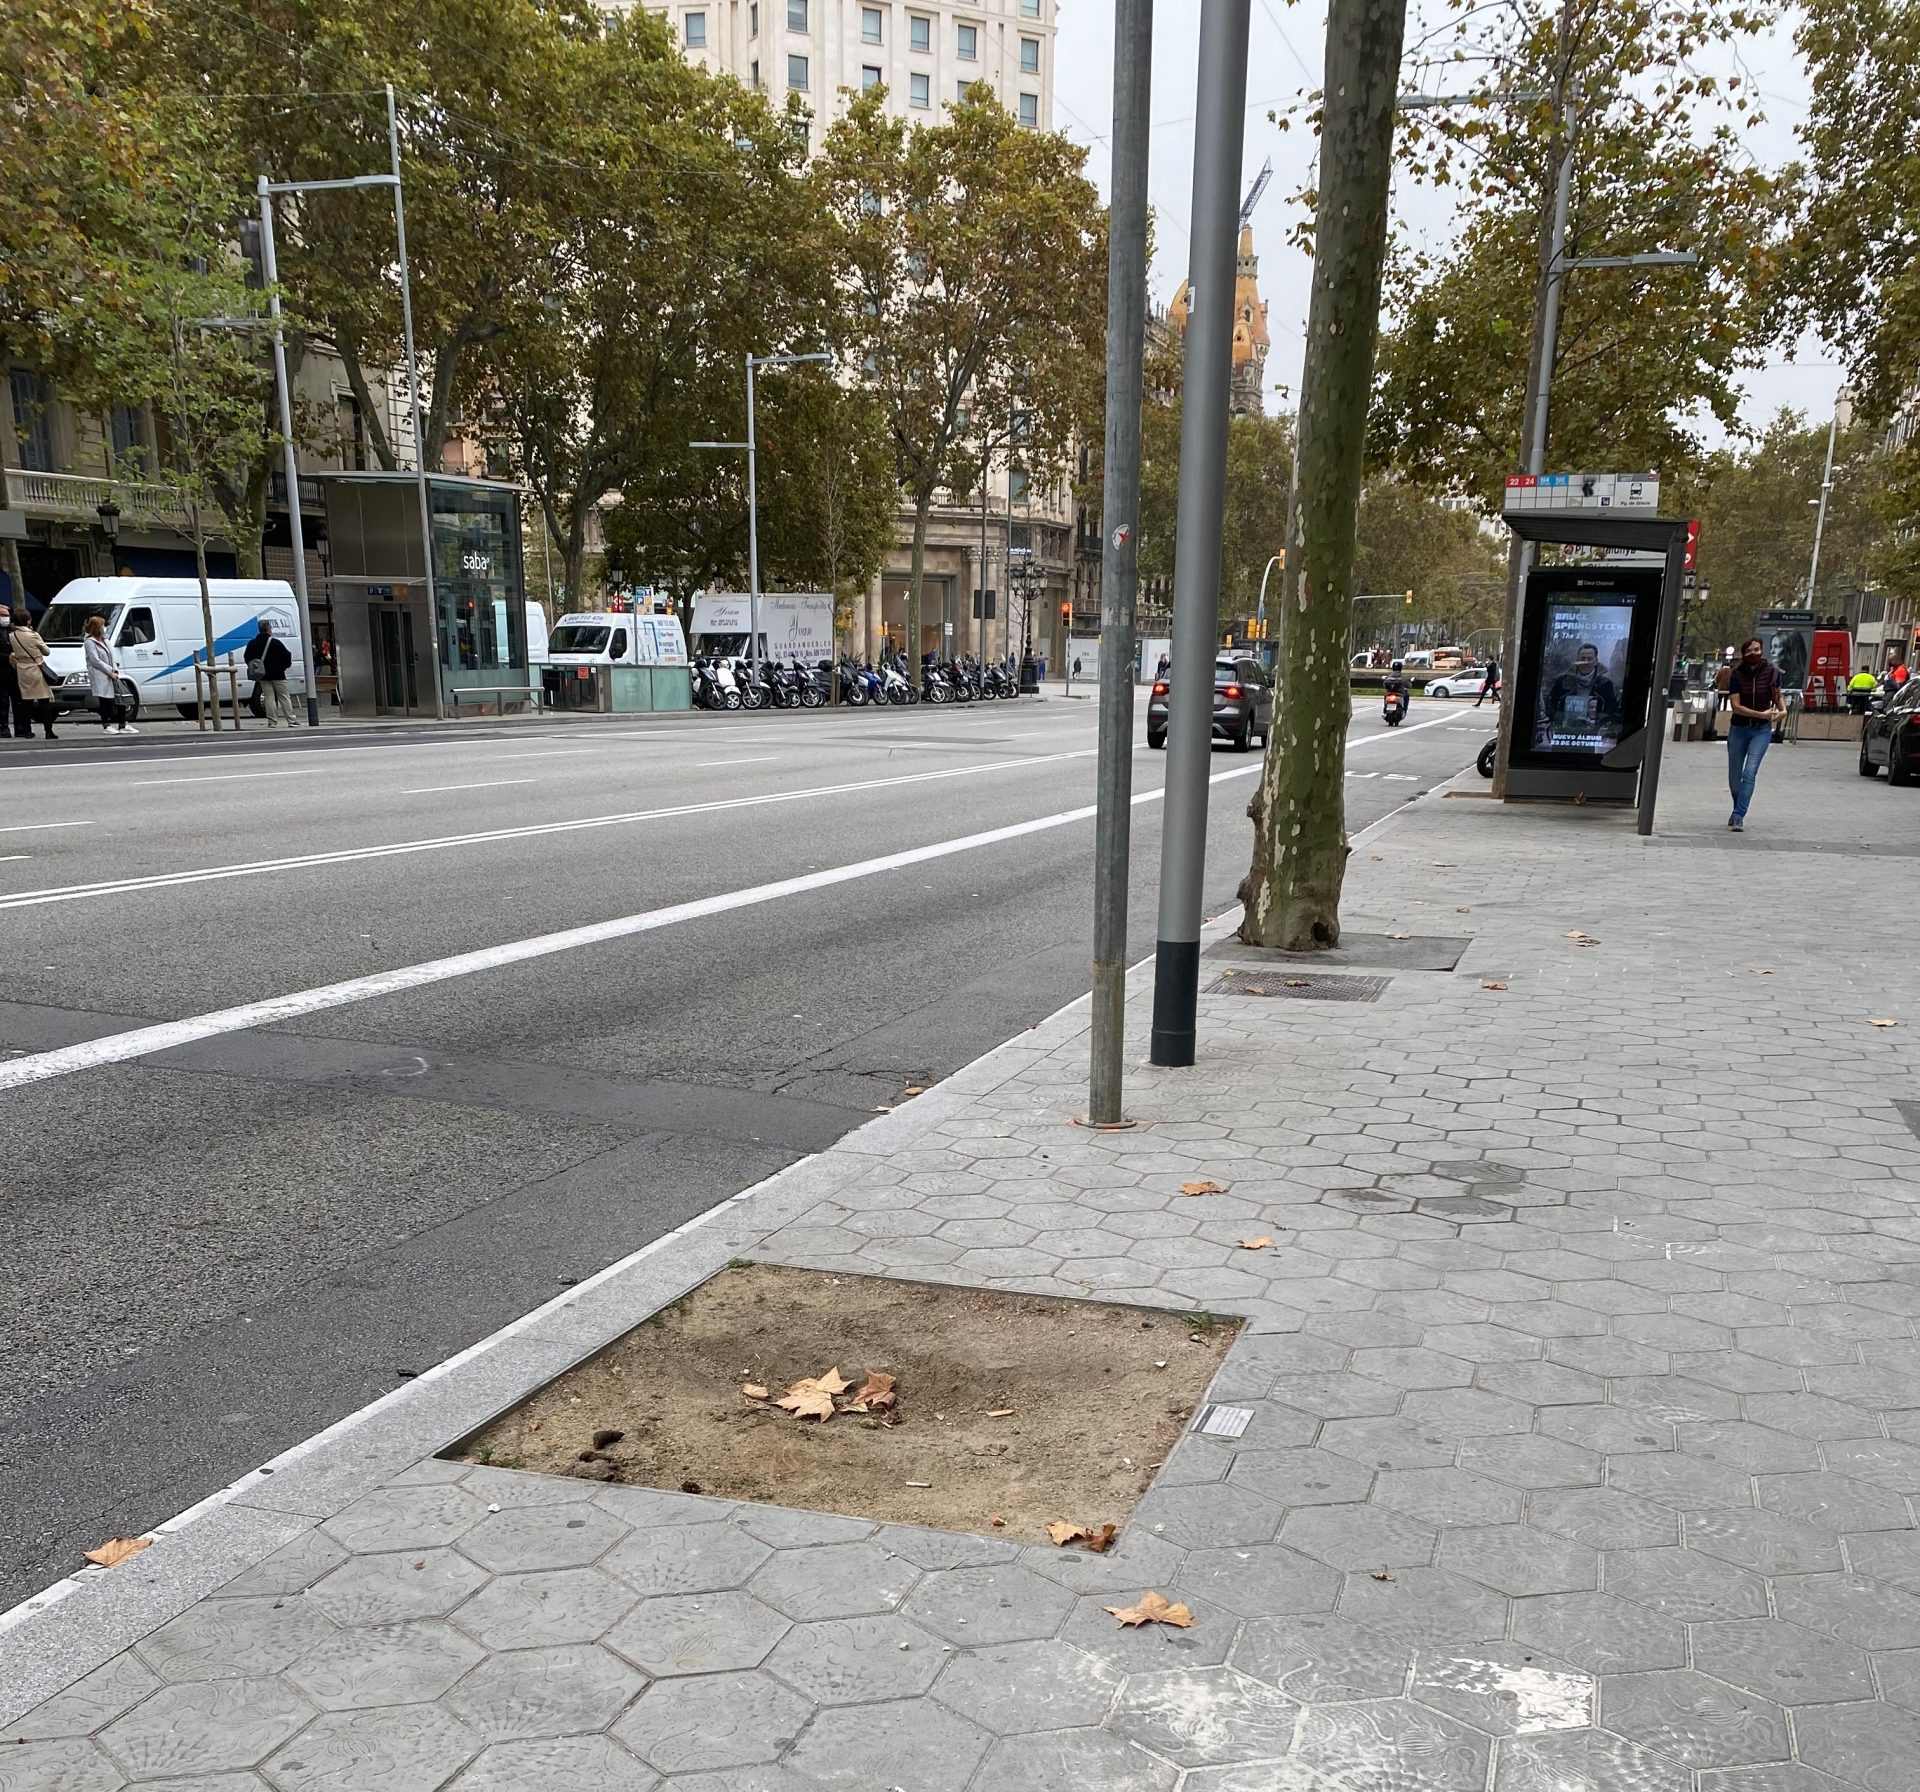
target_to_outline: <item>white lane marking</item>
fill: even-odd
[[[23,862],[30,858],[30,854],[14,854],[10,855],[0,855],[0,863]]]
[[[104,1037],[0,1063],[0,1090],[19,1087],[237,1032],[272,1026],[319,1012],[500,969],[832,887],[1071,825],[1094,817],[1097,805],[1089,804],[1055,814],[769,883],[470,951]],[[1211,775],[1214,785],[1258,772],[1257,762]],[[1164,791],[1158,788],[1132,796],[1135,806],[1159,800]]]
[[[432,787],[417,787],[403,790],[400,794],[430,794],[518,785],[536,781],[530,777],[456,784]]]
[[[591,753],[594,749],[582,747],[521,752],[493,755],[494,759],[501,762],[514,760],[566,756],[581,756]]]
[[[0,909],[36,906],[94,897],[460,847],[691,816],[765,804],[784,803],[1014,769],[1050,762],[1093,757],[1095,748],[1030,758],[988,762],[911,774],[713,800],[706,802],[430,838],[140,877],[19,892],[0,899]]]
[[[759,756],[703,762],[699,769],[708,769],[724,766],[772,762],[779,756],[773,755]]]
[[[91,820],[71,820],[25,824],[13,824],[0,827],[0,833],[70,828],[94,825]]]
[[[291,768],[282,770],[232,773],[213,773],[200,776],[134,780],[130,783],[131,788],[192,784],[208,782],[282,777],[300,775],[312,775],[322,768]]]

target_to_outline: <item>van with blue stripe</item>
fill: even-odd
[[[102,577],[73,580],[63,587],[40,619],[39,632],[50,650],[46,671],[58,710],[92,707],[82,647],[88,617],[101,615],[123,672],[122,696],[132,721],[142,711],[173,705],[187,718],[195,713],[195,661],[205,662],[208,650],[206,618],[197,578]],[[243,701],[251,691],[244,671],[244,652],[265,618],[294,657],[287,679],[290,695],[305,696],[312,660],[301,638],[298,609],[291,587],[284,580],[210,580],[214,663],[238,668]]]

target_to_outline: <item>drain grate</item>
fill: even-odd
[[[1384,976],[1318,974],[1308,976],[1296,971],[1279,969],[1258,971],[1223,970],[1207,988],[1207,993],[1214,993],[1333,1002],[1376,1002],[1392,980]]]

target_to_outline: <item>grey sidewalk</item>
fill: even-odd
[[[1709,748],[1675,749],[1656,840],[1615,815],[1494,807],[1474,778],[1380,827],[1355,851],[1345,918],[1358,943],[1345,970],[1387,979],[1376,1003],[1205,995],[1199,1070],[1131,1075],[1136,1132],[1093,1136],[1067,1124],[1084,1091],[1084,1014],[1070,1011],[242,1486],[117,1570],[65,1584],[0,1628],[0,1792],[95,1792],[148,1782],[201,1792],[481,1792],[818,1792],[1833,1792],[1920,1786],[1920,1105],[1920,975],[1904,936],[1919,905],[1920,801],[1856,779],[1845,747],[1771,755],[1746,836],[1728,837],[1722,759]],[[1246,1316],[1213,1395],[1253,1410],[1238,1441],[1186,1436],[1106,1557],[444,1463],[430,1454],[736,1256]],[[1193,1607],[1192,1630],[1121,1630],[1103,1609],[1154,1588]],[[1217,939],[1209,975],[1249,967]]]

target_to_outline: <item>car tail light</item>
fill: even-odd
[[[1222,688],[1222,695],[1231,700],[1236,700],[1242,696],[1243,690],[1239,684],[1228,684]]]
[[[1151,696],[1166,696],[1169,691],[1169,684],[1165,681],[1157,681],[1152,685]]]

